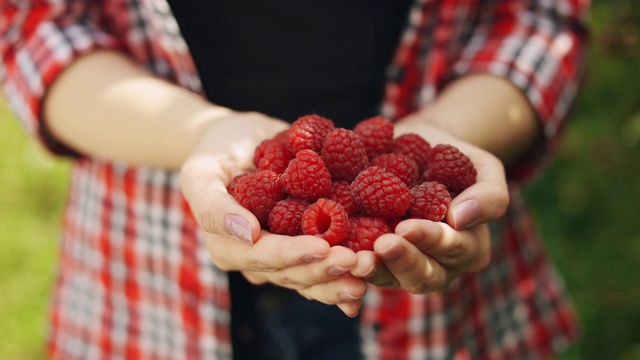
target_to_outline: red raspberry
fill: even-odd
[[[393,123],[389,120],[381,116],[377,116],[362,121],[354,127],[354,131],[360,138],[365,147],[369,160],[388,151],[393,140],[393,132],[394,130]]]
[[[299,151],[294,159],[290,161],[286,169],[281,176],[281,180],[285,191],[294,197],[310,201],[314,201],[319,198],[327,196],[331,189],[331,175],[320,156],[316,152],[307,149]]]
[[[351,195],[350,190],[350,183],[346,181],[334,181],[331,187],[331,191],[327,197],[328,198],[341,204],[344,208],[348,215],[355,215],[357,210],[355,202]]]
[[[432,150],[432,161],[428,170],[423,175],[424,181],[436,181],[446,186],[449,192],[457,194],[476,182],[477,172],[470,159],[454,146],[446,144],[438,144]]]
[[[303,234],[317,236],[327,240],[331,246],[336,245],[343,241],[347,236],[349,229],[349,219],[347,214],[343,207],[337,202],[324,198],[320,198],[314,204],[310,205],[303,214],[301,227]]]
[[[295,155],[299,151],[307,149],[320,153],[325,138],[328,133],[335,128],[333,121],[319,115],[312,114],[303,116],[292,123],[288,131],[288,140],[287,145],[291,154]]]
[[[238,202],[253,213],[265,229],[268,224],[268,215],[277,202],[284,199],[286,195],[283,193],[281,184],[278,180],[278,174],[269,170],[261,170],[243,177],[239,179],[235,187],[235,197]]]
[[[355,252],[366,250],[373,250],[373,244],[378,237],[386,233],[390,233],[392,231],[384,219],[369,217],[357,217],[349,219],[349,231],[346,239],[340,244],[349,248]]]
[[[234,177],[229,183],[226,188],[229,194],[235,197],[235,187],[241,178],[245,177],[246,176],[250,174],[248,173],[243,173]]]
[[[357,135],[351,130],[340,128],[336,128],[327,134],[322,149],[321,155],[334,180],[343,180],[352,181],[357,175],[361,171],[368,165],[368,157],[364,146]]]
[[[275,204],[269,215],[268,220],[269,230],[273,233],[283,235],[295,236],[302,234],[301,225],[302,216],[304,212],[310,205],[307,201],[293,198],[287,198],[289,199],[282,200]]]
[[[389,153],[378,156],[371,161],[371,166],[377,166],[398,176],[408,187],[412,187],[418,180],[421,176],[417,163],[407,156],[402,154]]]
[[[427,141],[417,134],[408,133],[401,135],[394,139],[391,148],[391,152],[405,155],[414,160],[418,165],[420,174],[427,169],[431,160],[431,146]]]
[[[264,157],[265,152],[267,148],[276,143],[284,144],[286,147],[288,136],[288,130],[283,130],[277,134],[272,138],[264,140],[258,145],[254,151],[253,163],[258,169],[260,160]]]
[[[451,198],[449,193],[446,187],[438,182],[428,181],[416,186],[411,189],[412,202],[409,211],[410,217],[413,218],[424,219],[436,222],[442,221],[445,217]]]
[[[351,194],[360,212],[366,216],[381,217],[385,219],[400,217],[405,214],[410,205],[411,201],[409,188],[402,180],[392,173],[375,166],[371,166],[361,172],[351,184]]]
[[[263,157],[259,160],[258,167],[259,170],[270,170],[280,174],[287,168],[288,164],[292,158],[285,143],[279,142],[273,139],[272,142],[268,144],[264,150]]]

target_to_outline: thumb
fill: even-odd
[[[227,185],[235,175],[230,166],[226,163],[224,155],[208,154],[201,154],[191,157],[182,165],[180,176],[180,184],[183,195],[190,207],[192,214],[201,228],[207,232],[220,235],[229,235],[248,242],[254,242],[259,236],[261,227],[258,219],[248,210],[238,203],[234,197],[227,192]]]
[[[509,202],[509,193],[503,166],[501,162],[496,158],[491,156],[476,159],[475,165],[478,172],[477,182],[473,185],[466,189],[452,200],[447,215],[447,221],[454,229],[458,230],[467,229],[475,225],[498,219],[506,212]]]

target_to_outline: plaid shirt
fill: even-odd
[[[369,287],[361,319],[364,355],[378,359],[502,359],[547,358],[568,346],[577,336],[576,318],[561,281],[549,261],[519,190],[522,178],[532,175],[554,151],[565,117],[578,89],[582,68],[585,33],[582,23],[589,5],[587,0],[486,0],[416,0],[389,72],[382,114],[395,119],[434,101],[442,85],[453,77],[472,72],[488,72],[507,78],[527,95],[544,127],[546,138],[511,170],[512,202],[506,216],[492,225],[493,262],[482,272],[460,276],[444,294],[413,295],[403,291]],[[128,358],[135,359],[219,359],[231,357],[228,279],[225,273],[213,266],[194,220],[180,192],[177,173],[151,168],[132,167],[79,156],[74,163],[63,229],[59,272],[55,286],[48,351],[54,357],[64,359]],[[0,0],[0,73],[5,97],[24,126],[54,152],[65,153],[66,149],[49,136],[40,119],[42,98],[55,77],[79,56],[97,48],[118,48],[158,75],[196,92],[201,92],[198,76],[176,22],[165,0]]]

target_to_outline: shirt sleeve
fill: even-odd
[[[73,155],[72,151],[54,139],[47,130],[42,118],[42,103],[48,89],[60,73],[78,57],[97,48],[119,48],[119,42],[99,26],[99,9],[92,0],[4,0],[0,6],[0,55],[2,56],[0,64],[0,79],[5,99],[26,131],[36,137],[54,154]]]
[[[480,13],[472,35],[459,57],[452,66],[454,77],[475,72],[485,72],[506,78],[526,95],[540,122],[544,136],[522,158],[507,169],[511,180],[523,180],[531,177],[537,173],[557,149],[562,129],[579,90],[585,68],[585,45],[588,34],[585,21],[590,0],[560,0],[556,1],[516,0],[510,1],[488,1],[485,9]]]

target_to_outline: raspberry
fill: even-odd
[[[393,132],[394,130],[393,123],[389,120],[381,116],[377,116],[362,121],[354,127],[354,131],[360,138],[365,147],[369,160],[388,151],[393,140]]]
[[[226,188],[229,194],[235,197],[235,187],[241,178],[245,177],[246,176],[250,174],[246,173],[243,173],[234,177],[229,183]]]
[[[281,184],[278,180],[278,174],[269,170],[261,170],[243,177],[239,179],[235,187],[235,197],[238,202],[253,213],[265,229],[268,224],[268,215],[277,202],[284,199],[286,195],[283,193]]]
[[[350,190],[350,183],[346,181],[334,181],[331,187],[331,191],[327,197],[329,199],[337,202],[341,204],[347,213],[347,214],[351,216],[356,214],[356,205],[351,195]]]
[[[368,216],[379,217],[386,219],[400,217],[405,214],[411,203],[410,191],[406,184],[399,178],[395,175],[376,166],[371,166],[361,172],[351,184],[351,194],[357,206],[361,213]]]
[[[276,234],[294,236],[302,234],[301,225],[302,216],[304,212],[310,205],[307,201],[293,198],[287,198],[289,199],[282,200],[275,204],[268,217],[268,225],[271,232]]]
[[[275,143],[268,146],[265,150],[264,155],[259,162],[258,169],[261,170],[271,170],[279,174],[281,174],[286,168],[292,157],[288,150],[287,146],[282,143]]]
[[[386,233],[390,233],[391,229],[387,224],[384,219],[369,217],[357,217],[349,219],[349,231],[346,239],[340,244],[349,248],[355,252],[366,250],[373,250],[373,244],[378,237]]]
[[[254,151],[253,163],[258,169],[260,161],[264,156],[267,149],[274,144],[284,144],[286,147],[288,136],[288,130],[283,130],[277,134],[272,138],[264,140],[258,145]]]
[[[398,176],[408,187],[412,187],[418,180],[421,175],[417,163],[407,156],[402,154],[389,153],[378,156],[371,161],[371,166],[377,166]]]
[[[390,151],[393,153],[402,154],[407,156],[415,161],[418,165],[420,174],[427,169],[431,160],[431,147],[429,143],[419,135],[410,133],[399,136],[393,140]]]
[[[326,240],[331,246],[336,245],[343,241],[347,236],[349,229],[349,219],[347,214],[343,207],[337,202],[324,198],[320,198],[303,213],[301,226],[303,234],[317,236]]]
[[[442,184],[432,181],[428,181],[414,187],[411,190],[412,203],[409,209],[410,218],[415,218],[424,219],[436,222],[442,221],[445,217],[451,198],[447,188]]]
[[[303,116],[292,123],[288,131],[288,138],[287,145],[292,155],[294,155],[301,150],[310,149],[320,154],[325,137],[328,133],[335,128],[333,121],[319,115],[312,114]]]
[[[423,175],[423,180],[428,181],[435,181],[445,185],[450,192],[455,194],[459,193],[476,182],[477,172],[470,159],[454,146],[446,144],[438,144],[432,150],[432,161],[428,170]]]
[[[253,163],[256,168],[258,168],[260,160],[262,159],[267,148],[268,147],[273,143],[273,139],[267,139],[265,140],[264,140],[258,145],[254,151]]]
[[[285,191],[294,197],[310,201],[314,201],[319,198],[327,196],[331,189],[331,175],[320,156],[315,151],[308,150],[302,150],[297,153],[295,158],[290,161],[286,169],[281,176],[281,180]]]
[[[341,128],[337,128],[328,133],[323,144],[321,155],[334,180],[343,180],[352,181],[357,175],[361,171],[368,165],[368,157],[364,146],[357,135],[351,130]]]

